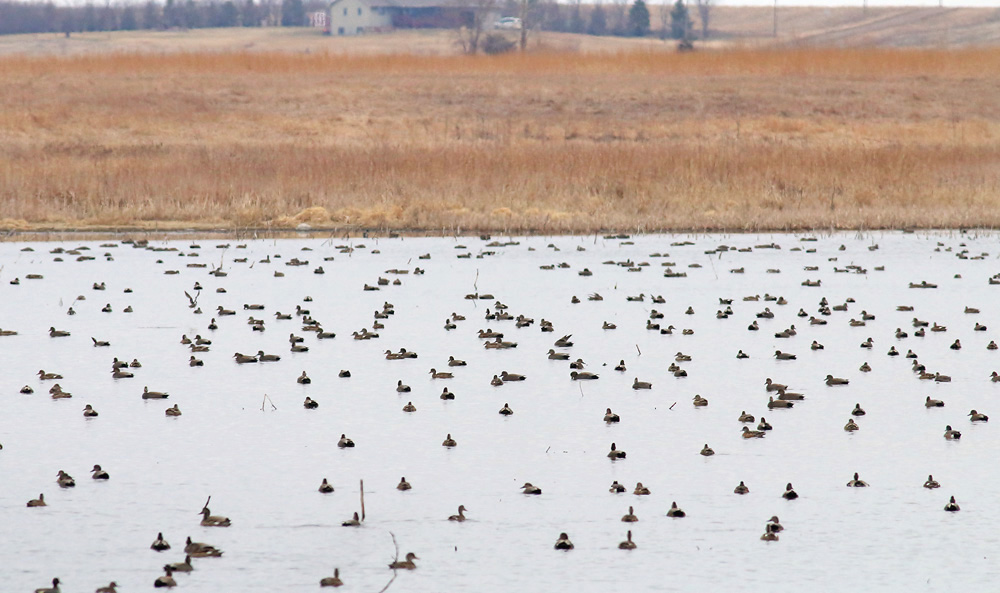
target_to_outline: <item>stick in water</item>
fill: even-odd
[[[393,576],[388,582],[378,593],[384,593],[391,585],[399,574],[396,568],[393,568]],[[392,532],[389,532],[392,538],[395,550],[395,555],[393,564],[398,561],[399,557],[399,551],[398,544],[394,535]]]
[[[361,514],[361,520],[364,521],[365,519],[365,508],[364,497],[363,478],[360,482],[360,492]]]

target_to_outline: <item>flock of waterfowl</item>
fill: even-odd
[[[839,286],[837,280],[886,274],[884,267],[855,263],[877,257],[878,244],[817,250],[815,238],[786,236],[787,247],[735,237],[733,248],[709,237],[696,242],[659,237],[645,259],[593,260],[579,243],[573,263],[537,264],[547,254],[559,260],[559,242],[483,240],[476,260],[458,270],[475,272],[472,292],[462,290],[446,251],[403,258],[398,253],[379,268],[382,244],[309,242],[294,252],[284,243],[223,244],[219,266],[201,264],[202,244],[129,240],[74,248],[36,243],[0,266],[6,301],[42,286],[22,301],[44,303],[50,291],[73,291],[57,317],[50,306],[23,325],[14,311],[3,315],[0,348],[10,360],[22,347],[25,333],[74,346],[45,354],[43,370],[22,372],[8,366],[8,379],[24,385],[5,396],[81,401],[83,422],[126,422],[104,418],[105,390],[128,388],[143,406],[132,414],[157,414],[184,423],[192,413],[226,414],[263,399],[263,413],[295,406],[301,414],[328,414],[324,447],[351,452],[372,446],[372,433],[394,444],[394,430],[410,431],[404,417],[455,421],[453,430],[423,435],[445,450],[461,451],[467,439],[476,441],[478,471],[491,472],[477,424],[536,444],[539,427],[555,442],[563,440],[562,406],[567,418],[578,418],[583,405],[605,435],[572,452],[587,461],[602,455],[611,475],[623,477],[632,461],[669,447],[673,456],[702,456],[705,469],[721,457],[769,455],[768,444],[787,431],[823,431],[846,420],[841,439],[857,438],[895,406],[920,407],[941,426],[937,440],[960,441],[962,420],[973,426],[987,424],[991,383],[1000,381],[997,373],[972,376],[957,354],[963,347],[992,352],[990,307],[995,297],[962,303],[962,283],[998,284],[1000,276],[984,268],[979,277],[923,278],[915,265],[890,310],[880,294],[854,282]],[[789,480],[796,479],[794,464],[772,484],[729,464],[729,487],[700,496],[769,497],[770,513],[744,520],[758,526],[768,514],[758,539],[776,543],[784,529],[775,514],[800,496]],[[484,493],[447,488],[458,514],[439,515],[443,522],[475,524],[482,505],[520,491],[529,498],[562,497],[567,506],[554,523],[573,525],[574,489],[518,474],[523,487],[487,493],[469,511],[462,499]],[[641,549],[650,530],[664,529],[629,506],[621,521],[632,524],[620,542],[570,541],[571,526],[547,545],[561,551],[610,545],[625,550]],[[213,569],[191,559],[223,557],[222,549],[187,538],[184,560],[167,564],[148,580],[156,587],[183,586],[185,572]],[[40,274],[36,248],[49,250],[46,265],[106,261],[85,285],[50,287],[60,274]],[[335,410],[349,394],[382,411],[376,426],[359,438]],[[171,340],[151,344],[129,317],[151,322],[145,309],[171,308],[171,319],[186,318]],[[154,285],[113,268],[123,248],[134,248],[137,261],[169,279]],[[913,377],[887,406],[870,379],[891,366],[895,383],[902,368]],[[678,520],[689,516],[677,502],[638,481],[631,494],[659,501],[658,515]],[[517,282],[489,271],[510,253],[537,251]],[[226,383],[253,368],[261,387],[236,403],[225,403]],[[189,527],[244,529],[248,521],[211,514],[207,501]],[[983,261],[988,254],[971,252],[960,238],[934,245],[941,257]],[[346,259],[356,266],[363,253],[371,272],[368,281],[345,285],[337,264]],[[354,499],[341,501],[345,527],[370,527],[362,491],[360,515]],[[927,388],[947,389],[953,378],[977,407],[952,415],[958,404]],[[339,499],[346,477],[316,474],[313,491]],[[779,267],[790,252],[814,261],[794,283],[776,281],[794,274]],[[386,489],[405,493],[434,485],[406,480],[368,485],[384,501]],[[58,460],[41,459],[56,477],[57,492],[80,487]],[[365,558],[342,559],[320,586],[342,586],[340,567],[347,578]],[[44,496],[50,485],[41,481],[27,507],[70,506],[73,500]],[[724,270],[725,262],[762,251],[768,268],[755,276],[750,263]],[[115,459],[103,459],[91,469],[92,478],[114,488]],[[952,295],[923,308],[910,296],[933,291],[952,281]],[[99,368],[69,363],[81,348],[96,349],[105,361]],[[851,472],[847,487],[879,489],[889,480]],[[945,469],[927,464],[925,483],[893,484],[899,490],[943,487],[931,475]],[[578,279],[539,288],[533,275],[574,272]],[[413,571],[420,556],[397,551],[389,568]],[[801,411],[834,401],[844,416],[826,418]],[[634,246],[631,237],[605,237],[602,253]],[[17,441],[2,432],[1,458],[23,454]],[[424,443],[401,440],[394,445],[424,456],[450,455],[423,449]],[[375,459],[414,476],[422,473],[421,464]],[[639,431],[639,427],[683,415],[682,426]],[[173,550],[161,531],[149,548],[168,555]],[[954,495],[947,501],[928,500],[926,507],[959,511]],[[676,433],[704,444],[679,452]],[[489,402],[496,420],[488,419],[469,402]],[[257,286],[272,285],[267,291],[230,292],[229,285]],[[648,287],[646,292],[622,294],[617,285],[631,283]],[[730,272],[753,288],[744,292],[725,281]],[[422,331],[397,332],[407,315]],[[629,489],[614,478],[608,491],[624,495]],[[38,592],[61,592],[58,577]],[[828,488],[841,487],[845,477],[830,474]],[[707,391],[712,377],[731,392]],[[945,487],[954,488],[964,477],[953,472]],[[859,352],[866,358],[861,366],[845,364]],[[341,307],[343,298],[357,299],[355,308]],[[202,383],[213,386],[203,394],[190,387]],[[692,291],[690,280],[697,274],[704,280]],[[477,250],[461,245],[459,259]],[[208,496],[211,492],[185,492],[183,497]],[[582,403],[557,399],[575,393]],[[626,504],[612,496],[609,510]],[[322,574],[322,565],[300,569]],[[96,590],[114,593],[117,583]],[[369,318],[353,316],[365,306]],[[802,528],[789,522],[789,534]]]

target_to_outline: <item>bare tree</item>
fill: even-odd
[[[670,28],[670,12],[671,4],[665,0],[659,5],[660,29],[660,38],[665,40],[669,36]]]
[[[626,6],[629,0],[612,0],[611,5],[606,5],[607,23],[607,27],[609,32],[614,35],[623,35],[626,29]]]
[[[707,40],[710,21],[710,15],[713,4],[713,0],[695,0],[701,24],[701,36],[702,40]]]
[[[465,54],[475,55],[479,50],[480,40],[484,30],[492,24],[488,21],[496,16],[497,0],[454,0],[461,13],[460,24],[457,31],[458,35],[458,42]]]
[[[519,48],[521,52],[526,51],[528,38],[528,32],[536,27],[540,10],[538,0],[517,0],[518,10],[518,16],[520,20],[519,43]]]

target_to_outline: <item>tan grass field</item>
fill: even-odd
[[[595,40],[562,35],[563,47],[548,46],[524,55],[466,57],[428,51],[388,54],[271,48],[199,47],[193,51],[3,52],[0,63],[0,225],[6,228],[288,228],[304,222],[318,228],[418,229],[448,232],[490,230],[557,232],[760,229],[1000,226],[1000,49],[992,47],[945,49],[741,47],[676,55],[658,43],[591,51],[566,49]],[[446,46],[447,32],[402,34]]]

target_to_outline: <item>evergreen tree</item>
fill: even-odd
[[[673,8],[670,13],[671,27],[671,36],[676,39],[684,39],[688,38],[690,32],[693,24],[690,18],[688,10],[683,0],[676,0]]]
[[[649,34],[650,28],[650,14],[644,0],[635,0],[628,13],[628,32],[630,36],[643,37]]]
[[[606,32],[606,16],[602,6],[599,4],[594,7],[591,13],[587,32],[592,35],[604,35]]]
[[[226,27],[234,27],[240,25],[239,18],[239,12],[235,4],[230,0],[228,0],[222,4],[219,14],[219,26]]]
[[[302,0],[282,0],[282,8],[281,25],[296,27],[304,26],[306,18],[304,6]]]

